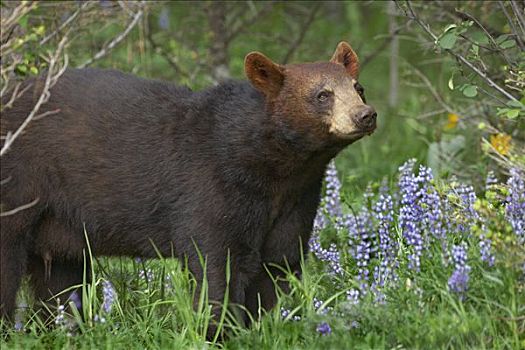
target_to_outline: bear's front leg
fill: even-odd
[[[245,321],[244,310],[246,297],[245,292],[247,287],[253,279],[260,271],[261,262],[259,252],[237,244],[221,250],[216,246],[211,249],[201,248],[188,258],[189,268],[197,282],[197,286],[194,296],[194,306],[197,311],[202,298],[204,277],[206,277],[207,293],[207,299],[203,298],[212,308],[212,318],[207,331],[207,339],[212,340],[215,336],[222,317],[226,316],[227,312],[236,316],[236,321],[243,325]],[[224,334],[224,328],[220,335],[221,339]]]

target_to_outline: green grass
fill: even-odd
[[[468,296],[463,302],[447,291],[447,282],[451,269],[443,267],[439,254],[433,254],[434,258],[423,259],[421,273],[415,274],[401,266],[398,287],[386,290],[387,302],[381,305],[365,298],[358,306],[347,302],[345,291],[355,286],[355,265],[351,258],[344,257],[345,278],[335,278],[326,274],[322,263],[311,256],[307,260],[302,281],[291,277],[292,294],[280,297],[278,306],[249,329],[231,326],[230,335],[225,342],[212,344],[205,341],[206,326],[210,316],[209,308],[203,307],[198,313],[192,309],[192,293],[194,282],[179,262],[171,259],[146,261],[139,263],[127,258],[102,259],[95,266],[95,284],[88,290],[83,312],[90,319],[82,322],[79,313],[69,316],[71,322],[79,325],[71,328],[64,326],[47,329],[28,311],[25,315],[25,332],[10,331],[0,344],[2,349],[112,349],[116,348],[137,349],[193,348],[260,349],[503,349],[517,349],[525,347],[525,299],[523,273],[517,269],[510,268],[504,256],[499,256],[497,266],[488,269],[480,263],[472,264],[471,284]],[[104,277],[114,283],[118,296],[109,315],[101,311],[101,282]],[[298,322],[290,319],[283,320],[280,313],[281,306],[291,309],[293,314],[302,317]],[[322,337],[315,329],[320,322],[328,322],[333,330],[331,334]],[[315,311],[313,304],[314,296],[326,302],[322,308],[332,309],[326,314]],[[149,281],[139,275],[145,269],[154,272]],[[91,321],[95,313],[105,317],[105,323]],[[171,281],[170,287],[164,286],[167,280]]]

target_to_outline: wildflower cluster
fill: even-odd
[[[365,205],[356,215],[352,209],[346,210],[340,201],[340,182],[333,162],[328,166],[326,174],[326,195],[321,202],[314,225],[314,230],[309,247],[316,258],[326,263],[330,274],[354,279],[356,285],[347,291],[347,298],[350,304],[356,304],[370,292],[377,303],[386,303],[385,289],[398,286],[398,268],[406,263],[408,270],[416,274],[421,270],[421,260],[435,255],[434,244],[441,248],[443,268],[451,266],[453,270],[447,282],[447,288],[461,299],[465,299],[468,291],[471,268],[467,261],[468,249],[477,249],[481,260],[489,267],[494,265],[496,261],[488,228],[489,224],[483,214],[477,211],[478,199],[473,187],[453,179],[447,184],[437,183],[430,168],[421,165],[415,173],[415,160],[411,159],[400,167],[397,190],[390,190],[383,182],[376,196],[370,189],[365,192]],[[507,183],[508,193],[504,206],[506,219],[512,228],[518,242],[525,243],[525,177],[517,170],[513,170]],[[333,242],[327,247],[322,247],[320,237],[331,222],[339,233],[348,232],[347,245]],[[485,189],[495,188],[497,181],[494,174],[488,174]],[[352,260],[343,262],[338,252],[347,249]],[[479,228],[476,235],[472,234],[474,227]],[[416,285],[412,290],[419,290]],[[471,256],[479,256],[473,252]]]
[[[103,296],[103,300],[102,309],[103,309],[105,313],[110,313],[114,302],[116,297],[116,293],[113,284],[109,281],[104,280],[102,284],[103,284],[103,290],[102,288]]]
[[[469,273],[471,269],[467,264],[467,254],[465,244],[453,246],[451,255],[454,263],[455,268],[452,275],[448,281],[448,286],[450,290],[458,295],[460,299],[464,299],[466,292],[468,288],[469,277]]]
[[[525,244],[525,174],[516,169],[512,169],[507,184],[509,193],[506,199],[506,216],[512,227],[517,237],[520,244]]]

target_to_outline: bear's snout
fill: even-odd
[[[360,130],[365,131],[372,131],[376,128],[376,124],[377,114],[374,108],[365,104],[364,106],[357,111],[352,117],[355,124]]]

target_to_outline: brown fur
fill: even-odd
[[[2,316],[12,316],[21,276],[28,272],[37,298],[47,299],[61,290],[82,281],[83,251],[86,247],[84,227],[95,255],[122,255],[156,258],[158,249],[162,255],[186,259],[198,282],[203,276],[196,247],[207,260],[209,299],[222,302],[226,288],[225,265],[229,253],[231,265],[230,301],[247,306],[252,314],[257,314],[259,297],[265,310],[275,305],[274,286],[265,269],[270,264],[288,265],[300,273],[300,255],[305,252],[319,200],[325,165],[342,149],[375,129],[375,111],[364,103],[364,96],[356,89],[357,61],[355,56],[348,56],[347,43],[337,47],[347,53],[335,54],[331,62],[279,66],[260,53],[251,53],[246,57],[245,71],[252,85],[244,82],[230,82],[199,92],[161,82],[141,79],[115,71],[87,69],[67,71],[54,87],[45,109],[61,112],[33,122],[2,160],[1,179],[11,178],[10,182],[2,186],[2,209],[8,210],[40,198],[36,205],[19,213],[1,218],[1,278],[0,291]],[[27,93],[3,117],[10,131],[19,126],[32,106],[32,93]]]

